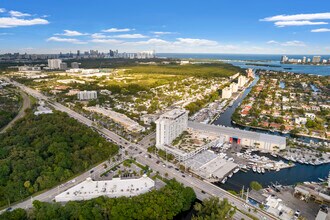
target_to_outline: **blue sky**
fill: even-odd
[[[278,0],[204,0],[175,0],[161,1],[141,0],[137,1],[89,0],[2,0],[0,4],[0,52],[54,53],[81,50],[97,49],[104,52],[114,48],[120,51],[134,52],[142,50],[156,50],[156,52],[213,53],[247,53],[270,54],[330,54],[330,1],[320,1],[316,2],[311,0],[290,1]]]

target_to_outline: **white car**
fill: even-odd
[[[300,215],[300,211],[298,210],[297,210],[294,215],[294,219],[298,219]]]

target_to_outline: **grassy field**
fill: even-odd
[[[117,76],[109,78],[111,79],[107,81],[106,82],[107,85],[111,85],[126,86],[130,84],[137,84],[143,87],[147,87],[151,88],[167,84],[173,82],[179,81],[184,79],[188,77],[186,76],[182,76],[165,74],[161,74],[139,73],[135,73],[135,71],[131,70],[124,72]]]
[[[141,60],[117,59],[88,59],[84,60],[76,60],[80,63],[82,68],[115,68],[130,69],[131,72],[137,74],[137,73],[156,74],[183,75],[189,76],[210,77],[225,77],[233,75],[238,72],[244,72],[241,68],[233,66],[233,65],[217,61],[197,60],[203,62],[209,62],[211,63],[200,64],[196,64],[180,65],[176,63],[177,60],[172,59],[164,60],[160,59],[156,59],[144,60],[144,62],[153,62],[158,64],[153,65],[139,64],[136,62],[141,62]],[[170,64],[159,64],[163,61],[170,62]],[[71,61],[74,62],[74,60]]]
[[[128,68],[128,73],[132,73],[137,74],[141,73],[150,74],[155,74],[178,75],[188,76],[205,77],[227,77],[235,74],[243,70],[230,64],[222,63],[218,63],[206,64],[200,64],[178,65],[139,65],[133,66]]]

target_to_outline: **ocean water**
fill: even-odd
[[[211,54],[179,53],[160,53],[156,55],[159,57],[177,58],[186,59],[192,58],[195,59],[208,59],[221,60],[243,68],[251,68],[258,69],[279,71],[288,72],[302,73],[319,75],[323,75],[327,76],[330,75],[330,65],[318,65],[320,66],[312,65],[286,64],[281,64],[280,61],[282,55],[275,55],[249,54]],[[307,58],[311,58],[315,55],[288,55],[289,58],[293,58],[297,59],[306,56]],[[249,63],[259,64],[266,65],[276,65],[271,67],[265,66],[261,66],[249,65]],[[320,58],[329,60],[330,55],[325,55]]]

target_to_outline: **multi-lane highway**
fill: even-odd
[[[131,155],[135,152],[137,161],[148,166],[163,175],[166,173],[172,178],[176,178],[180,182],[187,186],[192,187],[196,193],[197,197],[202,200],[210,196],[215,196],[222,199],[227,198],[230,203],[238,208],[238,209],[246,211],[250,208],[252,210],[256,210],[252,214],[261,219],[278,219],[267,212],[251,206],[241,199],[214,185],[210,183],[191,176],[187,174],[182,174],[170,166],[156,164],[157,159],[154,155],[152,158],[142,156],[147,154],[147,149],[138,144],[132,143],[103,127],[99,127],[94,125],[93,121],[70,109],[59,103],[52,101],[46,96],[37,91],[16,82],[5,79],[10,82],[35,98],[46,101],[57,110],[65,112],[70,116],[87,125],[96,129],[106,137],[117,144],[125,147]],[[81,182],[90,176],[90,172],[86,172],[75,178],[75,182],[68,183],[68,186],[60,186],[44,192],[33,199],[42,201],[48,201],[55,197],[54,196],[77,183]],[[32,206],[32,200],[27,200],[21,203],[17,204],[12,208],[28,208]],[[248,217],[239,212],[235,213],[235,219],[249,219]],[[96,171],[103,168],[102,164],[92,169]],[[136,149],[137,148],[145,154],[137,154]]]

